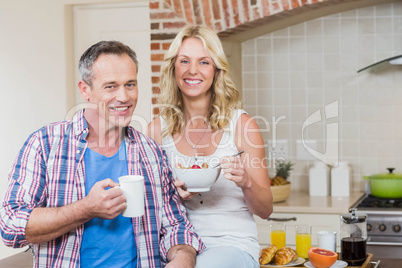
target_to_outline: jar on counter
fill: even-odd
[[[334,196],[344,197],[350,195],[350,184],[351,170],[347,162],[341,161],[343,162],[339,162],[337,166],[336,166],[331,169],[331,195]]]
[[[320,161],[316,161],[310,169],[309,172],[309,190],[310,196],[328,196],[330,192],[329,171],[329,167],[324,163]]]

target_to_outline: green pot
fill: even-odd
[[[402,174],[393,173],[394,168],[388,168],[389,172],[381,174],[377,174],[370,176],[364,176],[365,180],[369,180],[371,193],[374,196],[382,198],[402,198]]]

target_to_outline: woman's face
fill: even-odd
[[[197,38],[192,37],[184,40],[175,63],[175,72],[176,82],[183,95],[192,98],[200,97],[207,94],[213,83],[215,71],[215,67],[211,58],[204,47],[202,42]]]

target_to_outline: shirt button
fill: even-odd
[[[80,153],[80,150],[77,150],[77,153]]]

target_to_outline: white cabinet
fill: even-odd
[[[339,243],[340,221],[340,215],[336,214],[332,214],[294,213],[273,213],[270,217],[270,219],[293,219],[286,222],[286,245],[295,248],[295,226],[298,224],[310,224],[312,227],[312,246],[317,246],[317,231],[337,231],[337,250],[339,253]],[[265,247],[270,244],[270,238],[269,225],[275,221],[271,220],[263,220],[257,216],[254,216],[257,224],[258,234],[259,243],[261,247]]]

